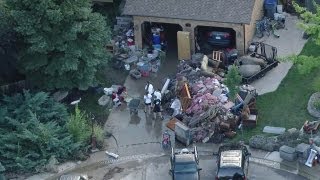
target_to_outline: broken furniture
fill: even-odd
[[[282,146],[281,146],[279,150],[280,154],[280,158],[281,158],[288,161],[295,161],[297,158],[297,154],[295,148],[290,147],[288,146],[284,145]]]
[[[182,88],[179,96],[183,112],[184,111],[186,111],[189,107],[191,103],[192,99],[189,91],[189,87],[187,83],[184,83],[183,87]]]
[[[247,106],[242,110],[241,117],[242,123],[244,127],[250,127],[248,128],[256,127],[256,126],[258,119],[258,113],[257,109],[251,109]]]
[[[308,155],[308,151],[310,147],[310,145],[303,143],[301,143],[296,146],[296,150],[298,158],[307,159]]]
[[[175,134],[175,138],[186,146],[189,146],[187,145],[191,144],[191,139],[192,141],[190,129],[184,124],[181,122],[177,121],[175,124],[175,131],[174,129]]]
[[[306,121],[303,126],[303,128],[304,132],[309,133],[307,134],[314,133],[312,134],[316,133],[317,129],[318,130],[320,123],[320,121],[314,121],[312,122]]]

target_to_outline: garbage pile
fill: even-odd
[[[170,90],[174,91],[181,101],[182,100],[181,104],[183,112],[179,117],[182,122],[190,128],[192,139],[195,142],[202,142],[204,143],[210,141],[217,142],[216,139],[221,139],[221,137],[226,137],[233,138],[236,134],[236,129],[239,124],[239,116],[232,113],[231,109],[235,104],[229,100],[227,95],[230,90],[223,83],[223,78],[217,75],[206,77],[201,73],[197,60],[187,61],[183,61],[179,64],[176,79],[174,80],[175,86]],[[184,93],[181,92],[186,90],[184,89],[187,84],[189,97],[184,97]]]

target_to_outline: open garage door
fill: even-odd
[[[197,52],[200,52],[205,54],[212,53],[212,51],[223,51],[227,49],[231,49],[236,48],[236,33],[233,29],[229,28],[213,27],[201,26],[197,26],[195,29],[195,34],[196,48]]]

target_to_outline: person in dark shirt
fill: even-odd
[[[163,121],[164,117],[162,116],[161,109],[161,101],[159,99],[155,99],[153,103],[154,107],[153,105],[153,109],[154,119],[156,119],[158,113],[159,116]]]

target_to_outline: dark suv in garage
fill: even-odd
[[[228,47],[232,44],[232,40],[233,38],[231,33],[229,32],[215,31],[211,31],[207,33],[207,42],[212,45],[215,46],[224,47]]]
[[[199,162],[197,149],[195,146],[192,152],[187,149],[182,149],[178,151],[174,151],[172,147],[171,160],[170,158],[171,166],[170,173],[172,177],[173,180],[199,180],[200,176],[199,172],[201,169],[199,166]]]
[[[218,156],[217,164],[218,168],[216,176],[216,180],[246,180],[246,173],[248,169],[249,163],[249,156],[251,155],[248,151],[246,147],[246,146],[239,144],[232,144],[228,145],[224,145],[220,147],[218,153],[213,154]]]

